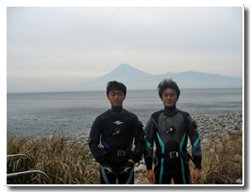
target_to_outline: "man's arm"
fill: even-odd
[[[134,123],[133,134],[135,141],[135,148],[133,154],[131,156],[132,161],[135,163],[139,161],[140,160],[143,153],[145,149],[145,143],[144,138],[143,125],[138,119],[136,116],[134,119]]]
[[[146,147],[145,156],[145,160],[147,168],[147,177],[149,180],[149,181],[154,183],[155,181],[155,176],[154,172],[152,168],[153,158],[153,147],[154,141],[155,131],[157,124],[152,115],[147,123],[145,130],[146,138],[145,136]]]
[[[191,141],[192,147],[192,155],[195,166],[194,169],[192,176],[193,181],[197,181],[201,178],[201,174],[200,172],[201,166],[202,154],[200,142],[200,137],[198,133],[198,129],[195,121],[189,116],[187,119],[187,130]]]
[[[101,128],[102,125],[100,117],[97,117],[93,123],[90,133],[89,143],[89,147],[94,157],[98,163],[103,164],[105,161],[105,154],[104,150],[100,149],[98,146],[100,143],[100,138],[102,133]]]
[[[146,165],[148,170],[150,170],[152,169],[153,155],[153,148],[155,132],[156,122],[152,116],[151,116],[148,122],[147,123],[145,130],[145,141],[146,145],[145,158]]]

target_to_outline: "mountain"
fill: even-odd
[[[128,64],[121,64],[117,68],[105,75],[101,77],[81,83],[75,86],[75,89],[80,90],[105,90],[107,82],[114,80],[119,81],[125,84],[127,88],[131,90],[135,89],[139,90],[140,89],[156,89],[160,81],[166,78],[171,78],[176,81],[180,89],[187,88],[242,88],[242,79],[233,77],[205,73],[190,71],[178,73],[169,73],[158,75],[152,75],[144,72],[135,68]]]
[[[185,88],[241,88],[242,86],[242,79],[228,76],[224,76],[215,74],[204,73],[191,71],[186,71],[188,72],[174,73],[167,73],[157,77],[160,78],[167,78],[165,77],[171,78],[178,83],[179,86]]]
[[[101,80],[108,79],[106,80],[117,79],[118,77],[119,81],[121,81],[125,80],[126,81],[129,77],[130,81],[132,79],[136,79],[148,77],[152,76],[152,75],[139,70],[135,68],[128,64],[121,64],[121,65],[112,71],[105,75],[96,79],[103,79]]]

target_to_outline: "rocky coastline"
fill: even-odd
[[[196,122],[198,127],[198,131],[201,139],[201,146],[203,147],[207,145],[211,140],[212,139],[218,139],[225,133],[233,134],[234,133],[242,130],[242,114],[243,113],[240,112],[236,113],[230,113],[218,115],[202,115],[194,116],[193,118]],[[140,177],[146,169],[145,163],[143,159],[140,162],[135,165],[135,184],[140,184],[144,182],[141,177]],[[88,135],[84,133],[83,134],[79,134],[72,137],[68,138],[68,142],[78,142],[82,144],[80,145],[87,145],[88,143]],[[188,144],[188,149],[190,149],[191,148],[190,141]]]

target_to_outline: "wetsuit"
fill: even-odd
[[[134,176],[133,167],[130,172],[121,173],[120,171],[128,164],[128,160],[131,159],[135,163],[139,161],[145,148],[144,133],[142,129],[142,125],[138,119],[136,115],[120,107],[121,108],[113,108],[105,112],[96,118],[92,126],[90,134],[90,139],[89,146],[92,153],[97,162],[101,163],[100,171],[100,175],[101,183],[112,184],[116,184],[116,178],[118,178],[120,184],[127,184],[125,183],[134,184]],[[133,151],[131,150],[133,140],[134,138],[135,147]],[[104,167],[109,166],[113,171],[107,171]],[[97,147],[99,146],[100,142],[104,148]]]
[[[187,152],[187,140],[189,135],[192,146],[192,155],[195,168],[201,168],[201,155],[200,139],[195,122],[188,113],[179,110],[175,107],[166,107],[162,110],[152,114],[146,126],[146,138],[147,154],[145,158],[147,169],[152,169],[152,162],[154,162],[155,166],[154,170],[156,179],[156,184],[171,184],[171,178],[173,178],[175,184],[190,184],[191,182],[189,166],[189,162],[190,156]],[[154,141],[156,145],[156,149],[155,154],[153,159],[153,147]]]

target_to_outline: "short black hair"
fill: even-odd
[[[114,90],[118,90],[123,92],[124,96],[125,96],[127,92],[127,88],[126,87],[123,83],[115,81],[109,81],[107,84],[106,91],[107,95],[108,95],[110,91]]]
[[[163,93],[165,89],[170,88],[175,90],[177,94],[177,98],[179,98],[180,92],[179,88],[176,82],[171,79],[163,79],[159,84],[157,88],[158,88],[158,93],[161,99],[162,99],[162,93]]]

